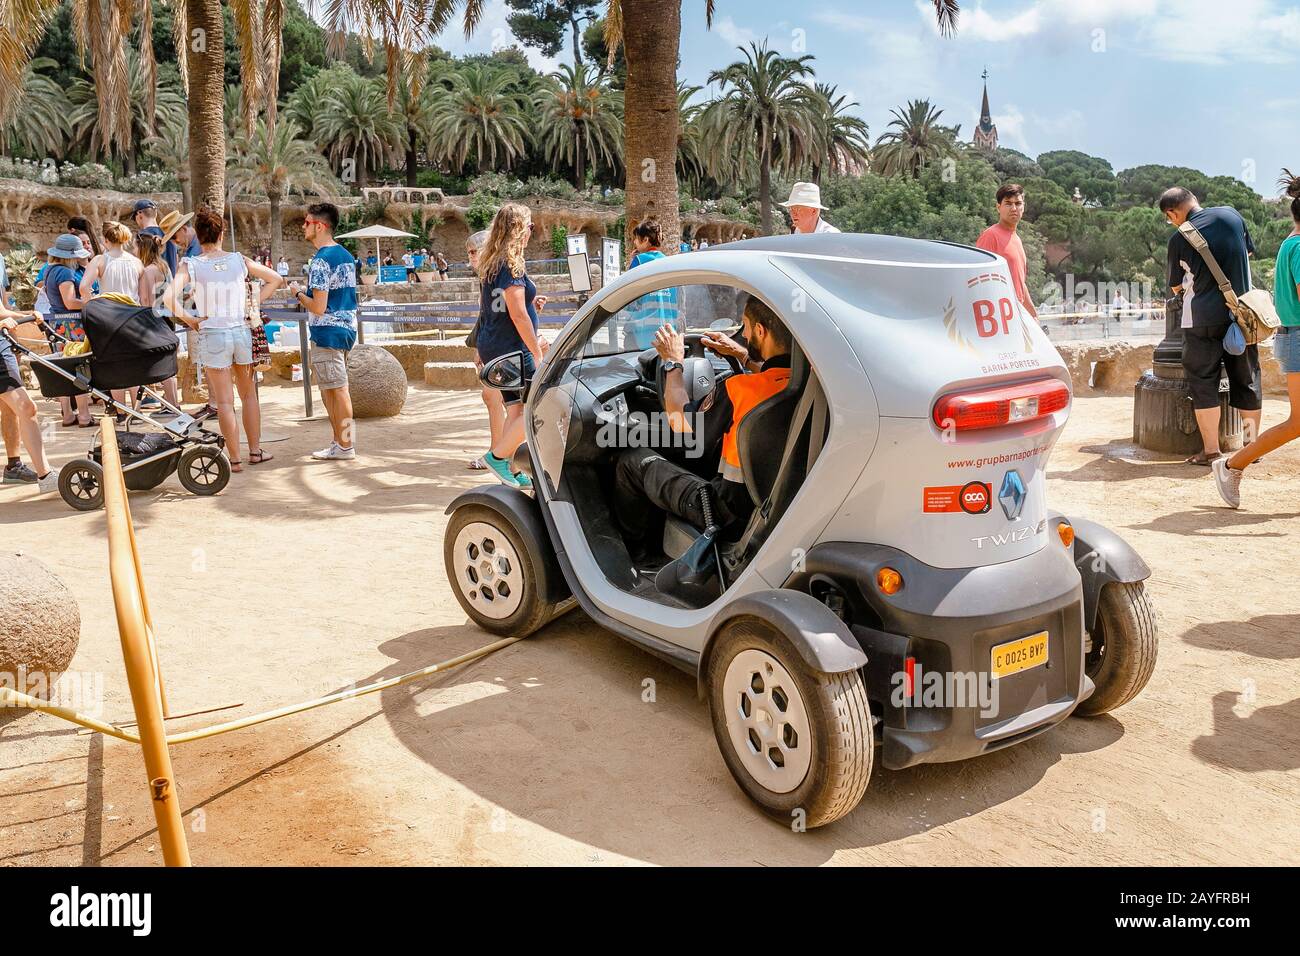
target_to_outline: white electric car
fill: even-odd
[[[483,381],[505,389],[526,387],[526,441],[514,461],[534,478],[532,494],[499,485],[469,490],[451,503],[444,547],[447,576],[465,612],[490,632],[525,636],[576,602],[594,621],[697,677],[724,760],[742,789],[768,813],[814,826],[834,821],[860,802],[877,758],[889,769],[964,759],[1027,740],[1071,716],[1103,714],[1136,697],[1152,674],[1157,650],[1155,618],[1143,588],[1149,567],[1118,535],[1094,523],[1049,510],[1045,467],[1070,410],[1070,379],[1054,346],[1017,305],[1004,259],[956,244],[868,235],[762,237],[638,266],[603,288],[567,323],[532,382],[522,382],[518,353],[487,364]],[[792,332],[790,384],[745,415],[735,437],[753,513],[739,541],[720,541],[713,575],[704,587],[677,588],[662,571],[685,553],[704,530],[664,515],[661,552],[634,559],[614,514],[613,466],[625,447],[657,441],[663,454],[706,478],[718,471],[719,443],[703,434],[692,444],[662,428],[660,360],[638,328],[647,307],[670,310],[687,333],[686,383],[696,401],[742,370],[701,347],[700,333],[737,327],[751,295],[775,310]]]

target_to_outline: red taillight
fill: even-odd
[[[933,414],[935,423],[943,429],[969,430],[987,428],[1040,419],[1067,407],[1070,399],[1069,387],[1058,379],[1041,379],[1033,381],[949,394],[941,397],[935,406]]]

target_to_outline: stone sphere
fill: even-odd
[[[66,671],[77,649],[80,632],[80,613],[74,594],[57,576],[37,559],[11,551],[0,551],[0,686],[46,698],[59,675]]]
[[[381,346],[358,345],[351,351],[348,361],[348,384],[355,418],[389,417],[400,413],[406,400],[408,385],[406,373],[400,362]]]

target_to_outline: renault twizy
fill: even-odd
[[[471,489],[452,501],[444,545],[447,576],[466,614],[486,630],[525,636],[576,602],[594,621],[697,677],[725,763],[744,792],[769,814],[811,827],[849,813],[863,796],[876,758],[890,769],[969,758],[1030,739],[1073,715],[1100,715],[1124,704],[1140,693],[1155,667],[1156,621],[1143,586],[1149,567],[1118,535],[1094,523],[1048,510],[1045,471],[1071,404],[1070,380],[1056,349],[1016,303],[1005,260],[972,247],[892,237],[832,234],[754,239],[671,257],[633,270],[603,288],[566,325],[531,383],[521,382],[519,357],[505,356],[484,368],[484,381],[502,388],[526,387],[526,442],[514,459],[533,479],[532,494],[500,486]],[[663,568],[683,559],[705,530],[665,514],[660,553],[634,557],[617,519],[612,477],[619,453],[638,442],[657,441],[663,454],[706,477],[718,471],[718,442],[688,442],[655,426],[663,411],[661,359],[636,332],[647,303],[674,310],[689,347],[683,375],[693,399],[701,400],[743,369],[701,346],[703,333],[739,327],[747,298],[756,297],[783,318],[793,336],[790,383],[741,419],[735,438],[753,512],[739,539],[719,543],[711,588],[677,589]]]

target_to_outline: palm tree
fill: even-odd
[[[61,87],[50,77],[40,71],[58,67],[58,63],[48,58],[34,58],[24,66],[17,108],[8,121],[0,122],[0,154],[21,151],[33,158],[63,156],[64,130],[67,112],[67,99]]]
[[[813,181],[820,185],[823,172],[828,165],[833,173],[844,175],[867,166],[870,154],[869,129],[867,123],[858,117],[849,115],[847,110],[859,104],[847,101],[847,96],[839,95],[836,86],[818,83],[813,86],[819,98],[818,106],[820,111],[817,122],[820,143],[811,163]]]
[[[329,93],[313,130],[313,138],[326,149],[332,161],[345,172],[340,178],[347,182],[354,178],[357,187],[365,187],[370,170],[377,169],[403,139],[404,130],[401,122],[388,110],[383,89],[375,82],[359,76],[355,76]]]
[[[183,110],[174,121],[161,124],[157,133],[145,140],[146,152],[166,169],[175,171],[181,190],[184,209],[194,209],[189,162],[189,139],[188,116]]]
[[[268,197],[270,208],[270,255],[273,261],[278,261],[283,228],[281,201],[291,192],[326,194],[337,188],[337,183],[326,162],[310,142],[301,137],[299,128],[291,119],[282,119],[271,126],[262,118],[249,136],[236,140],[227,175],[233,195],[255,195],[263,192]]]
[[[748,49],[740,48],[744,58],[710,74],[708,82],[722,84],[723,95],[708,106],[708,126],[717,144],[715,162],[733,166],[751,154],[758,163],[761,229],[768,235],[772,232],[771,179],[772,170],[787,171],[800,166],[814,157],[818,143],[819,96],[801,78],[813,75],[811,54],[789,59],[761,44],[750,43]]]
[[[315,126],[322,114],[322,109],[331,92],[354,80],[358,75],[347,63],[340,63],[318,71],[298,86],[289,97],[283,114],[296,123],[304,136],[314,138]]]
[[[513,70],[496,70],[477,62],[448,75],[449,90],[437,98],[432,111],[431,136],[434,152],[449,161],[456,170],[462,169],[472,155],[480,173],[503,165],[507,170],[517,160],[523,157],[530,134],[527,118],[528,104],[525,96],[517,90],[518,77]]]
[[[700,187],[708,171],[706,137],[703,119],[705,109],[704,105],[690,103],[692,99],[702,88],[678,82],[678,105],[679,125],[676,173],[678,180],[688,182],[696,189]]]
[[[120,130],[116,142],[110,140],[101,122],[95,81],[80,77],[73,82],[68,95],[69,112],[64,122],[68,126],[70,142],[86,149],[91,156],[111,158],[120,155],[128,175],[135,171],[141,148],[160,125],[177,125],[186,108],[184,100],[175,86],[175,80],[159,79],[156,70],[151,77],[140,65],[140,59],[134,51],[129,52],[130,81],[128,86],[129,124]]]
[[[874,154],[874,161],[879,172],[885,175],[905,173],[914,179],[919,177],[921,169],[930,163],[956,154],[956,139],[958,128],[940,125],[937,121],[943,112],[924,99],[910,101],[905,110],[896,109],[891,111],[894,118],[889,124],[890,130],[879,137]]]
[[[563,164],[574,168],[574,186],[580,189],[585,185],[587,165],[595,167],[600,161],[611,167],[621,158],[621,116],[623,96],[603,82],[598,71],[585,64],[578,67],[562,64],[557,71],[549,76],[535,99],[538,116],[538,143],[544,155],[556,169]]]
[[[404,82],[399,89],[394,111],[405,129],[405,151],[406,185],[412,187],[417,185],[419,144],[430,140],[433,118],[434,95],[430,87],[414,90],[410,83]]]

